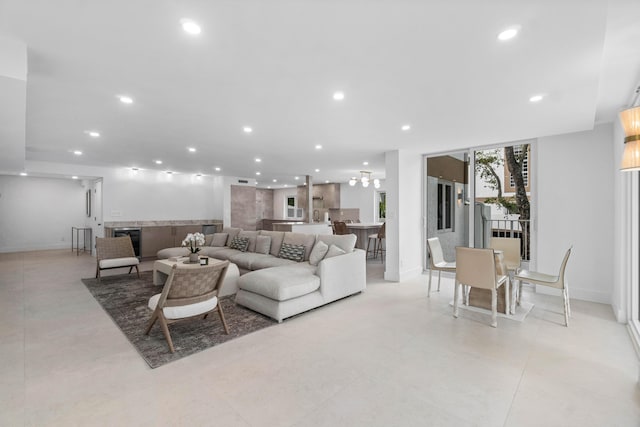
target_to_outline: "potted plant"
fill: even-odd
[[[205,236],[201,233],[189,233],[186,237],[182,242],[182,246],[187,246],[190,252],[189,259],[189,263],[198,263],[199,261],[198,253],[200,250],[200,245],[204,245],[205,241]]]

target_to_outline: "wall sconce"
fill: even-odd
[[[620,120],[625,133],[624,150],[620,170],[626,172],[640,170],[640,105],[623,111],[620,114]]]
[[[462,206],[463,202],[463,193],[462,188],[458,188],[457,193],[457,204],[459,207]]]

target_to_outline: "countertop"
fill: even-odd
[[[171,226],[194,225],[217,224],[222,224],[223,220],[208,219],[210,220],[164,220],[126,221],[112,221],[103,223],[105,228],[141,227],[162,226]]]

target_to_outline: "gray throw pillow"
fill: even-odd
[[[271,245],[271,236],[264,236],[260,235],[256,237],[256,242],[255,253],[264,254],[269,254]]]
[[[249,238],[247,237],[234,237],[229,245],[229,248],[238,250],[242,252],[246,252],[248,248],[249,244]]]
[[[346,254],[346,252],[339,247],[333,244],[331,244],[324,258],[329,258],[337,256],[344,254]]]
[[[218,247],[222,247],[226,245],[228,237],[228,233],[214,233],[213,236],[210,246]]]
[[[211,245],[213,238],[213,234],[209,234],[205,235],[205,241],[204,246],[211,246]]]
[[[292,260],[298,262],[304,261],[305,249],[305,245],[296,245],[285,243],[283,243],[278,256],[279,258]]]
[[[317,265],[324,258],[327,253],[329,249],[328,245],[322,241],[318,241],[314,246],[310,254],[309,259],[309,263],[312,265]]]

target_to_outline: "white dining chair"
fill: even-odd
[[[427,239],[429,255],[429,266],[428,298],[431,292],[432,273],[434,270],[438,271],[438,284],[437,291],[440,291],[441,271],[456,272],[456,262],[447,262],[444,257],[441,245],[438,237],[436,237]]]

